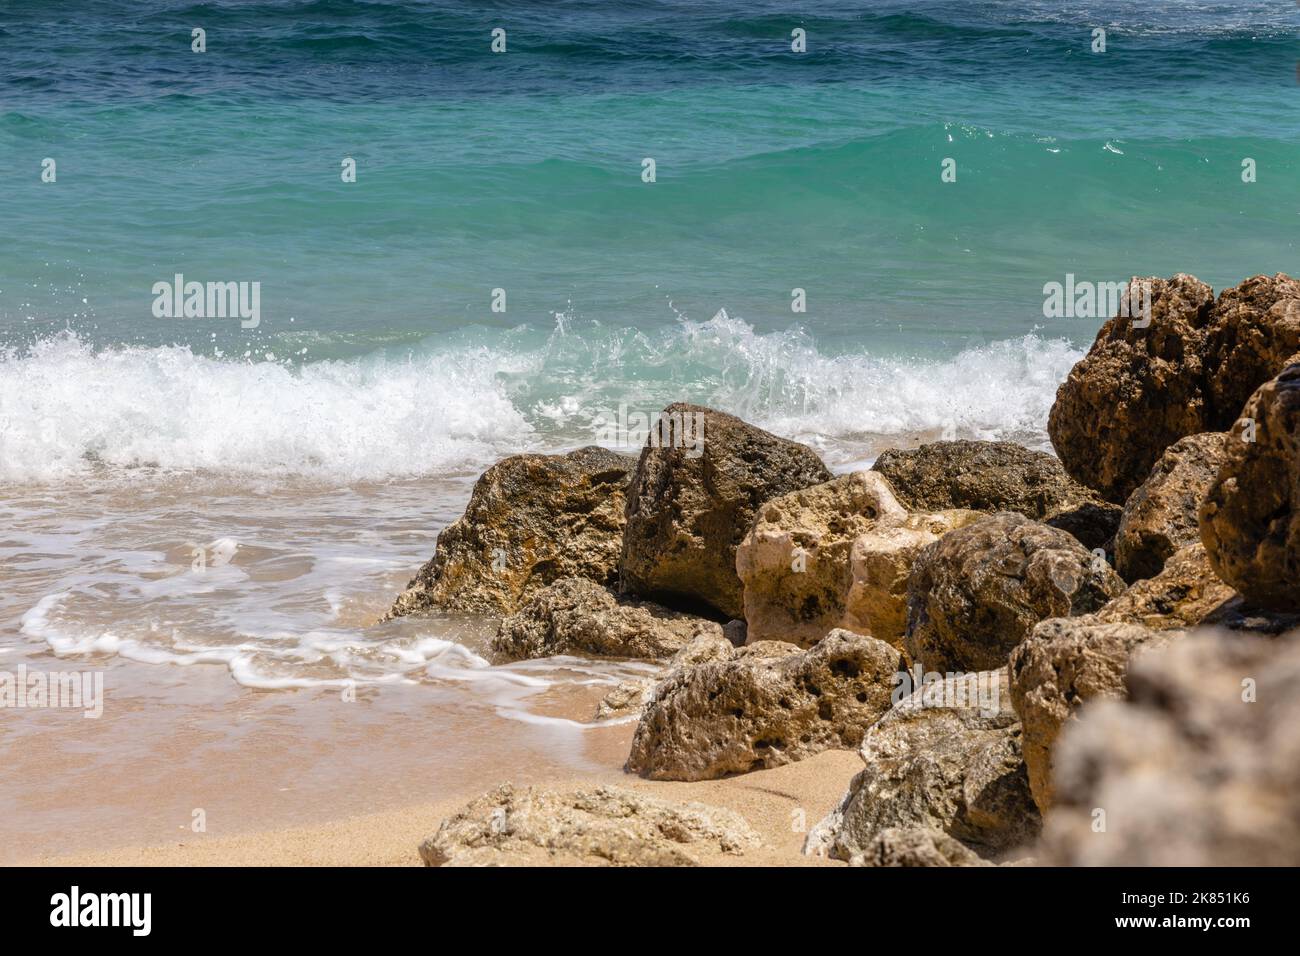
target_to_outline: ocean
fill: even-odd
[[[480,622],[444,619],[373,624],[465,503],[473,478],[495,460],[522,451],[560,451],[603,439],[609,423],[683,399],[708,404],[815,447],[836,471],[867,464],[882,448],[942,436],[1007,439],[1046,449],[1045,422],[1056,388],[1107,316],[1045,317],[1045,284],[1191,272],[1219,289],[1256,273],[1295,272],[1300,192],[1300,10],[1290,3],[1006,0],[780,4],[766,0],[570,0],[540,5],[364,0],[156,2],[0,0],[0,223],[0,666],[106,668],[106,700],[149,701],[169,722],[205,695],[227,709],[364,688],[422,706],[435,759],[450,767],[484,744],[461,726],[547,730],[536,747],[574,761],[590,719],[555,696],[604,689],[636,666],[563,660],[490,666]],[[231,315],[159,316],[157,286],[184,282],[258,284],[256,323]],[[12,726],[49,761],[54,717]],[[144,737],[164,731],[138,715],[122,726]]]

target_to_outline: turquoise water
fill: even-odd
[[[1219,288],[1256,273],[1295,272],[1300,203],[1300,15],[1291,3],[876,2],[872,3],[569,2],[537,6],[336,0],[301,3],[71,2],[57,5],[0,1],[0,207],[6,239],[0,278],[0,477],[50,479],[93,467],[150,465],[383,478],[474,468],[508,451],[582,441],[601,412],[688,397],[723,407],[848,459],[865,437],[939,429],[1039,443],[1052,393],[1101,320],[1043,318],[1043,283],[1189,271]],[[261,325],[245,330],[236,319],[156,319],[151,286],[180,272],[189,280],[261,282]],[[207,30],[207,53],[190,52],[190,30]],[[492,54],[490,31],[507,29],[507,53]],[[790,52],[793,28],[807,30],[807,53]],[[1094,27],[1107,29],[1107,52],[1090,52]],[[357,160],[357,182],[340,180],[342,158]],[[43,158],[57,160],[57,182],[40,181]],[[1244,157],[1256,160],[1258,182],[1241,182]],[[943,159],[956,159],[957,182],[941,182]],[[643,158],[656,160],[657,182],[641,181]],[[794,288],[806,290],[807,312],[791,311]],[[506,312],[491,311],[495,288],[506,290]]]

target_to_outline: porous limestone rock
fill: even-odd
[[[871,468],[887,477],[901,503],[912,511],[939,511],[962,509],[988,512],[1011,511],[1039,521],[1059,511],[1095,499],[1095,494],[1069,477],[1056,457],[1005,441],[958,441],[939,441],[908,450],[889,449],[881,454]]]
[[[1227,430],[1242,413],[1243,406],[1258,388],[1294,361],[1300,349],[1300,281],[1284,274],[1258,275],[1222,292],[1215,304],[1208,348],[1211,357],[1205,364],[1209,402],[1216,418],[1215,430]]]
[[[848,861],[850,866],[900,868],[993,866],[991,862],[985,860],[961,843],[941,831],[930,828],[902,828],[892,827],[879,832],[862,853],[856,854]]]
[[[1274,635],[1300,627],[1300,615],[1269,612],[1250,605],[1214,574],[1203,546],[1195,543],[1175,552],[1155,578],[1139,581],[1095,613],[1067,619],[1050,619],[1037,625],[1029,638],[1010,653],[1011,697],[1023,726],[1023,752],[1036,802],[1045,812],[1053,801],[1051,775],[1054,747],[1063,726],[1074,721],[1082,704],[1095,699],[1124,699],[1129,661],[1137,651],[1158,648],[1198,626],[1216,626],[1235,631]]]
[[[1048,421],[1049,435],[1067,473],[1113,502],[1122,503],[1145,480],[1164,450],[1183,436],[1228,430],[1241,414],[1242,407],[1253,391],[1280,371],[1300,348],[1300,282],[1285,275],[1251,277],[1212,300],[1212,289],[1191,276],[1181,274],[1168,279],[1133,280],[1150,283],[1152,308],[1148,325],[1142,316],[1113,318],[1102,327],[1087,356],[1076,364],[1060,387]]]
[[[522,454],[508,458],[491,467],[478,479],[464,514],[438,534],[435,552],[396,601],[385,619],[436,609],[506,615],[518,609],[532,593],[563,577],[582,577],[607,585],[615,585],[625,519],[625,492],[635,464],[634,460],[592,445],[563,455]]]
[[[1246,404],[1241,418],[1253,424],[1240,424],[1226,444],[1225,461],[1210,486],[1199,513],[1200,535],[1214,571],[1254,605],[1281,612],[1300,612],[1300,361],[1259,388]]]
[[[736,571],[743,584],[747,642],[786,640],[808,647],[822,639],[832,628],[845,625],[846,601],[852,582],[850,553],[858,536],[879,525],[900,523],[908,515],[881,474],[863,470],[775,498],[761,506],[752,527],[736,549]]]
[[[908,584],[908,623],[904,646],[913,661],[932,671],[964,671],[989,670],[1003,666],[1011,649],[1021,642],[1040,620],[1091,613],[1123,591],[1123,584],[1113,570],[1070,535],[1012,512],[990,514],[947,534],[929,546],[916,559]]]
[[[880,834],[892,828],[927,828],[939,831],[984,854],[1002,853],[1033,842],[1042,823],[1032,799],[1020,750],[1020,727],[1006,691],[1006,669],[949,676],[923,685],[897,704],[867,731],[860,752],[866,768],[854,777],[840,805],[812,829],[805,843],[805,853],[849,861],[869,850]]]
[[[1229,438],[1228,433],[1212,432],[1183,437],[1165,450],[1147,478],[1125,502],[1114,545],[1116,571],[1128,582],[1155,577],[1173,553],[1200,540],[1197,514],[1200,504],[1226,457]]]
[[[1186,547],[1175,553],[1156,577],[1137,582],[1095,613],[1098,622],[1119,622],[1138,623],[1156,630],[1185,628],[1197,625],[1215,625],[1231,629],[1277,634],[1300,625],[1300,615],[1269,611],[1251,605],[1215,574],[1203,544],[1197,543]]]
[[[513,786],[507,783],[476,799],[443,822],[436,833],[420,843],[419,853],[426,866],[692,866],[700,862],[692,853],[706,852],[739,855],[762,844],[759,837],[741,816],[729,810],[696,803],[676,803],[609,786],[565,792]]]
[[[744,616],[742,583],[736,571],[736,550],[762,504],[793,491],[831,480],[830,472],[810,448],[771,434],[730,415],[700,406],[678,403],[665,408],[662,420],[673,424],[655,430],[641,454],[628,492],[625,529],[620,562],[621,586],[625,591],[683,609],[710,608],[724,620]],[[678,441],[671,436],[684,433],[686,440]]]
[[[1059,389],[1049,416],[1048,430],[1053,445],[1067,473],[1113,502],[1122,504],[1146,476],[1165,449],[1183,436],[1212,430],[1204,396],[1204,344],[1213,302],[1212,288],[1189,275],[1179,274],[1167,280],[1159,278],[1133,279],[1134,283],[1150,283],[1151,322],[1143,327],[1143,316],[1115,316],[1103,325],[1087,355],[1073,367]]]
[[[966,526],[980,517],[980,512],[951,510],[945,512],[913,514],[896,524],[881,524],[857,536],[850,551],[850,586],[843,602],[843,617],[836,623],[844,628],[873,636],[900,649],[904,647],[907,619],[907,586],[915,560],[926,547],[954,529]]]
[[[1064,729],[1055,754],[1055,799],[1044,830],[1042,862],[1049,865],[1145,866],[1294,866],[1300,863],[1300,681],[1300,635],[1272,638],[1214,630],[1185,637],[1157,650],[1140,652],[1129,666],[1127,701],[1099,701],[1089,705]]]
[[[692,667],[707,661],[728,659],[732,654],[736,646],[730,641],[710,631],[702,631],[673,655],[663,672],[652,676],[635,677],[621,681],[603,697],[596,707],[595,719],[601,721],[626,718],[640,713],[641,709],[653,698],[655,689],[666,676],[682,669]]]
[[[614,721],[625,722],[639,713],[652,696],[659,679],[652,677],[635,677],[619,681],[597,704],[593,719],[597,722]]]
[[[1072,618],[1047,620],[1037,625],[1029,638],[1012,651],[1010,660],[1011,696],[1023,726],[1024,757],[1036,803],[1045,812],[1053,803],[1052,771],[1054,750],[1062,728],[1076,720],[1081,705],[1096,699],[1123,699],[1127,692],[1126,679],[1132,655],[1182,638],[1189,629],[1211,625],[1234,631],[1276,635],[1300,627],[1300,615],[1270,612],[1251,606],[1213,573],[1203,546],[1195,543],[1175,553],[1156,577],[1138,582],[1095,613]]]
[[[701,633],[723,641],[721,625],[707,619],[663,608],[653,603],[614,595],[608,588],[584,578],[564,578],[534,593],[519,611],[503,619],[492,642],[492,649],[501,659],[512,660],[569,654],[658,659],[670,657]]]
[[[1022,750],[1033,798],[1044,814],[1052,806],[1052,749],[1064,724],[1076,717],[1080,707],[1088,701],[1107,698],[1121,699],[1126,695],[1125,682],[1130,658],[1138,647],[1155,646],[1184,635],[1178,630],[1159,631],[1134,623],[1099,623],[1094,614],[1081,617],[1048,619],[1036,625],[1030,637],[1011,652],[1009,667],[1011,700],[1022,725]]]
[[[807,651],[787,642],[761,642],[734,650],[730,656],[676,671],[660,685],[642,712],[625,769],[653,779],[698,780],[784,765],[828,749],[856,748],[866,727],[890,707],[895,678],[903,666],[899,652],[883,641],[837,629]]]

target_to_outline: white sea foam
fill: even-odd
[[[650,333],[559,319],[548,338],[514,336],[420,349],[401,361],[377,355],[353,361],[324,361],[293,368],[275,362],[236,362],[200,356],[183,347],[93,349],[70,332],[0,356],[0,480],[43,481],[104,472],[130,477],[150,466],[181,472],[226,472],[348,481],[434,475],[477,469],[518,450],[569,446],[597,438],[593,422],[625,403],[650,414],[669,401],[690,400],[728,411],[782,434],[813,443],[832,458],[862,454],[854,443],[865,438],[946,430],[961,437],[1006,438],[1045,446],[1044,424],[1058,384],[1082,353],[1064,340],[1030,336],[973,346],[950,358],[901,358],[864,351],[825,353],[800,329],[762,334],[723,311],[703,323],[684,320]]]
[[[578,721],[534,713],[530,708],[531,699],[555,686],[614,685],[634,675],[656,673],[656,665],[635,661],[594,661],[566,656],[496,665],[457,640],[429,635],[383,637],[360,630],[310,630],[300,633],[238,634],[236,643],[214,645],[190,638],[179,628],[164,629],[140,621],[118,630],[91,623],[83,619],[85,595],[70,590],[45,595],[20,617],[20,633],[43,643],[59,658],[86,659],[116,657],[142,664],[189,666],[200,664],[223,665],[237,685],[260,690],[367,687],[396,683],[458,685],[494,707],[498,715],[524,723],[568,730],[582,730],[608,723]]]
[[[427,355],[400,362],[377,358],[352,362],[326,361],[293,368],[274,362],[232,362],[196,355],[184,347],[94,349],[71,333],[40,341],[27,351],[0,353],[0,480],[45,480],[90,473],[96,463],[121,467],[152,465],[171,470],[209,470],[269,474],[297,474],[347,480],[430,474],[462,467],[527,446],[532,429],[506,397],[496,376],[503,363],[475,350]]]
[[[1046,444],[1045,421],[1060,383],[1084,353],[1063,339],[1045,339],[1032,334],[1013,339],[972,345],[949,359],[901,358],[862,352],[823,355],[807,337],[797,331],[759,335],[747,324],[721,313],[710,321],[683,329],[693,352],[714,357],[720,371],[713,388],[716,405],[778,433],[806,440],[843,440],[862,435],[892,435],[949,429],[963,437],[1018,440],[1031,445]]]

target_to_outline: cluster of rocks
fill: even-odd
[[[1122,503],[1145,481],[1166,449],[1185,436],[1229,430],[1242,415],[1246,402],[1259,387],[1291,364],[1300,348],[1300,282],[1285,275],[1253,277],[1215,297],[1211,288],[1190,275],[1181,274],[1168,278],[1135,279],[1151,288],[1149,324],[1118,316],[1105,323],[1086,357],[1075,365],[1060,388],[1047,425],[1052,442],[1067,473],[1113,502]]]
[[[695,781],[780,766],[829,749],[858,749],[864,764],[836,809],[810,832],[805,851],[868,866],[988,865],[1037,855],[1052,862],[1256,862],[1300,856],[1294,770],[1275,767],[1300,684],[1289,678],[1300,656],[1287,632],[1300,626],[1300,284],[1286,276],[1256,277],[1218,296],[1192,276],[1150,282],[1151,324],[1113,318],[1060,388],[1047,425],[1057,456],[1005,442],[947,441],[883,453],[870,469],[834,477],[810,449],[708,408],[670,405],[664,417],[697,415],[705,430],[698,447],[648,442],[637,461],[593,447],[558,456],[524,455],[501,462],[480,478],[465,514],[439,536],[436,553],[394,605],[391,617],[435,608],[492,613],[502,619],[492,649],[502,660],[579,653],[660,661],[660,675],[620,685],[602,702],[598,716],[630,714],[638,720],[625,770],[653,779]],[[601,791],[578,799],[506,789],[476,800],[421,847],[426,863],[491,862],[504,857],[614,863],[690,862],[683,840],[744,846],[743,831],[706,808],[628,810],[638,798]],[[1170,819],[1196,820],[1196,830],[1171,838]],[[1259,707],[1239,701],[1243,680],[1258,690]],[[1122,826],[1096,830],[1096,810]],[[1218,677],[1198,683],[1197,666]]]
[[[1021,748],[1019,722],[1007,696],[1005,669],[944,678],[913,692],[868,729],[860,751],[865,767],[851,782],[840,805],[810,831],[804,852],[845,860],[852,865],[877,865],[883,849],[878,842],[889,831],[913,830],[943,834],[968,850],[958,858],[969,863],[1015,851],[1036,839],[1042,822],[1030,794]]]

